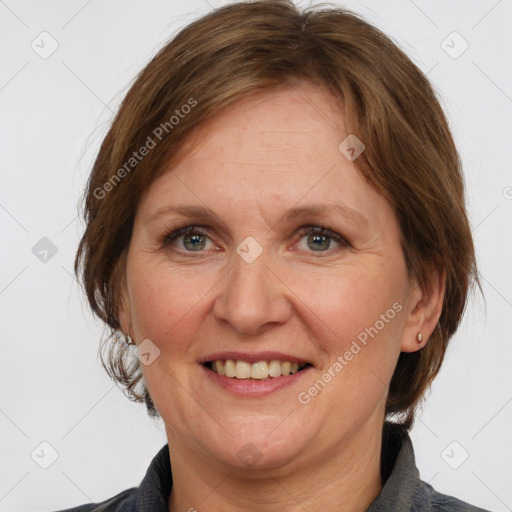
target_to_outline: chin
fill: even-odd
[[[305,450],[310,443],[315,438],[314,433],[304,429],[304,422],[294,421],[285,414],[281,417],[266,417],[260,420],[240,422],[223,425],[232,436],[222,429],[222,433],[216,432],[211,434],[209,443],[203,447],[218,462],[247,476],[252,474],[257,477],[258,470],[267,471],[290,467],[299,462],[305,454]],[[208,441],[203,435],[203,441]]]

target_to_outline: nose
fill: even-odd
[[[233,256],[232,268],[221,282],[222,288],[214,303],[213,313],[216,319],[242,334],[258,335],[281,324],[285,324],[291,315],[292,307],[289,299],[290,291],[286,284],[286,276],[279,274],[275,265],[269,266],[271,258],[267,258],[265,250],[261,255],[253,261],[249,263],[236,253]]]

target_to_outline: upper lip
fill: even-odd
[[[254,363],[260,361],[274,360],[295,362],[302,364],[311,363],[305,359],[288,354],[272,351],[262,351],[255,353],[251,353],[236,351],[225,351],[221,352],[216,352],[200,359],[201,363],[211,362],[219,360],[226,360],[228,359],[241,361],[245,361],[249,363]]]

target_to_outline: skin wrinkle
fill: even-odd
[[[299,9],[289,0],[261,1],[228,5],[195,21],[166,42],[134,80],[111,124],[94,161],[82,202],[85,230],[76,253],[74,269],[93,311],[111,331],[100,344],[101,364],[130,400],[145,405],[151,419],[164,419],[168,443],[148,470],[160,480],[170,452],[174,482],[172,495],[159,496],[149,480],[133,493],[139,502],[168,501],[168,511],[195,510],[305,510],[363,510],[380,486],[377,464],[384,412],[403,426],[386,426],[385,476],[389,475],[400,439],[404,441],[393,478],[372,509],[393,508],[414,498],[402,488],[421,487],[413,502],[455,503],[419,482],[410,439],[405,435],[441,366],[448,345],[461,320],[471,286],[480,283],[466,204],[462,164],[445,114],[432,84],[401,48],[377,28],[347,9]],[[257,351],[279,350],[314,365],[285,381],[294,385],[261,399],[237,396],[218,384],[235,385],[236,381],[218,378],[201,363],[223,357],[212,352],[224,350]],[[352,223],[339,212],[282,218],[293,207],[337,203],[352,207],[370,217],[372,231]],[[143,217],[166,205],[208,206],[217,217],[170,215],[144,226]],[[306,226],[326,226],[348,241],[348,246],[333,241],[328,254],[303,232]],[[139,345],[146,339],[156,345],[161,356],[147,369],[137,362],[131,345],[122,343],[123,334]],[[187,253],[182,235],[169,242],[172,230],[190,231],[201,225],[205,249]],[[255,237],[263,252],[250,264],[242,259],[239,246],[247,236]],[[250,441],[263,457],[249,469],[237,455]],[[363,343],[364,337],[396,304],[402,308]],[[363,154],[351,164],[349,144],[360,139]],[[302,35],[296,31],[304,19],[310,22]],[[416,336],[421,330],[424,343],[419,353]],[[428,275],[431,264],[444,276]],[[327,374],[329,385],[317,387]],[[297,400],[306,391],[309,403]],[[357,338],[360,352],[352,353]]]
[[[119,318],[125,328],[131,323],[135,342],[148,338],[160,348],[160,355],[151,365],[142,367],[144,379],[157,409],[165,422],[174,480],[169,506],[171,512],[190,509],[288,511],[305,509],[309,511],[360,510],[368,506],[381,490],[380,460],[381,436],[387,389],[400,352],[417,350],[416,332],[433,330],[436,290],[427,299],[415,281],[408,281],[396,217],[390,203],[365,181],[355,167],[336,148],[347,135],[341,130],[337,135],[301,98],[312,98],[330,124],[339,126],[332,99],[324,90],[304,82],[298,89],[273,91],[256,103],[234,105],[224,114],[201,128],[193,159],[186,158],[152,183],[137,212],[127,259],[127,276],[124,305]],[[252,351],[277,350],[311,362],[315,366],[294,385],[263,398],[237,397],[211,383],[198,360],[211,352],[226,350]],[[290,207],[339,202],[355,209],[370,219],[372,229],[354,229],[342,218],[331,228],[343,235],[351,229],[356,232],[354,247],[334,249],[328,256],[318,257],[301,238],[293,234],[303,225],[329,224],[329,217],[279,220]],[[208,248],[191,255],[175,245],[157,249],[156,238],[166,233],[168,220],[145,224],[143,220],[160,208],[173,203],[209,206],[225,223],[207,222]],[[298,393],[308,389],[347,349],[361,331],[372,325],[397,301],[403,308],[306,406],[297,402]],[[264,252],[249,265],[234,250],[246,236],[254,236]],[[256,446],[262,458],[250,469],[236,455],[249,442]],[[290,151],[254,151],[270,130],[275,130],[275,148],[288,144]],[[293,168],[287,179],[258,171],[263,168]],[[293,136],[302,125],[310,132],[307,141]],[[299,156],[294,147],[312,155],[311,162]],[[197,219],[180,219],[180,226],[198,224]],[[336,160],[340,172],[324,174]],[[240,160],[258,164],[245,166],[240,177]],[[207,496],[204,502],[190,501],[191,497]],[[212,251],[217,244],[224,250]]]

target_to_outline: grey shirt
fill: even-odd
[[[366,512],[418,512],[422,511],[443,512],[490,512],[452,497],[437,492],[427,483],[420,480],[411,441],[407,431],[399,425],[389,422],[384,422],[381,457],[381,473],[384,484],[381,491]],[[126,490],[107,500],[100,503],[91,503],[60,511],[61,512],[168,512],[168,500],[172,487],[172,477],[168,445],[164,445],[153,459],[140,485]]]

